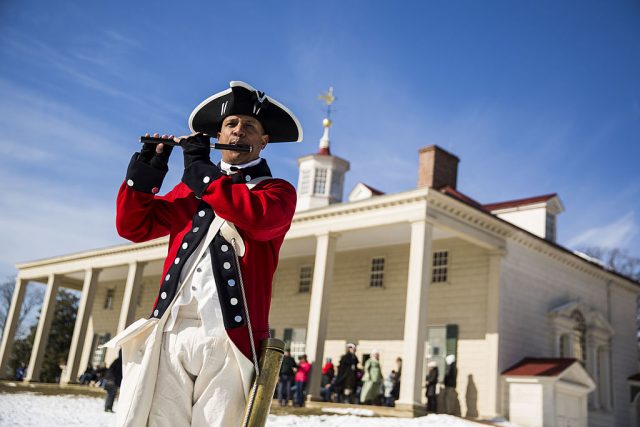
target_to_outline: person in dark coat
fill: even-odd
[[[333,389],[333,382],[335,375],[335,371],[334,366],[330,357],[328,357],[325,364],[322,368],[321,387],[320,394],[324,402],[328,402],[332,401],[331,396]]]
[[[280,406],[288,406],[288,401],[292,399],[292,386],[297,365],[289,350],[285,350],[279,375],[279,379],[277,389],[278,403],[279,401]]]
[[[335,382],[335,387],[339,397],[339,401],[346,403],[354,403],[354,395],[356,390],[357,380],[356,373],[359,360],[355,354],[356,350],[355,344],[349,343],[347,346],[347,351],[341,358],[339,363],[338,372]]]
[[[437,387],[439,372],[436,361],[432,361],[427,364],[429,369],[426,378],[427,413],[437,413]]]
[[[446,364],[446,369],[444,379],[445,392],[445,397],[444,401],[446,414],[460,416],[460,412],[458,398],[456,390],[457,382],[457,373],[456,356],[451,354],[446,356],[445,360]]]
[[[120,352],[117,359],[115,359],[106,372],[105,377],[106,382],[104,387],[107,392],[107,396],[105,402],[105,412],[113,412],[113,405],[114,401],[117,391],[121,384],[122,378],[122,365],[121,352]]]

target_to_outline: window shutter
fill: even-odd
[[[446,355],[451,354],[457,356],[457,345],[459,329],[457,324],[447,324],[446,327]]]
[[[292,340],[293,333],[293,329],[291,328],[285,328],[284,330],[283,341],[286,343],[290,343]]]

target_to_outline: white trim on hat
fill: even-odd
[[[189,129],[193,132],[195,132],[193,125],[193,121],[194,117],[200,110],[202,108],[207,104],[212,101],[212,100],[227,94],[233,90],[230,88],[225,90],[224,90],[213,95],[209,97],[203,101],[196,107],[195,107],[190,115],[188,122]],[[215,136],[216,135],[210,135]]]
[[[250,91],[259,92],[259,91],[247,83],[240,81],[231,81],[229,84],[230,88],[212,95],[200,103],[192,112],[189,118],[188,125],[191,132],[195,132],[193,125],[193,119],[200,109],[213,100],[217,98],[225,95],[231,92],[233,87],[242,87]],[[298,138],[295,142],[301,142],[303,139],[303,130],[298,118],[294,115],[292,111],[281,103],[267,95],[266,98],[269,102],[274,104],[286,112],[293,119],[298,131]]]

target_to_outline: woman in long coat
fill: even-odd
[[[377,350],[373,350],[370,358],[365,363],[363,381],[363,385],[360,397],[360,402],[368,404],[372,403],[378,403],[382,388],[383,377],[379,360],[379,353]]]

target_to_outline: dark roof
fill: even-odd
[[[528,358],[523,359],[503,372],[502,375],[517,376],[557,376],[567,369],[573,364],[577,362],[577,359],[573,358]]]
[[[445,186],[439,190],[444,194],[483,212],[502,222],[518,229],[534,238],[542,241],[584,262],[597,267],[602,270],[619,277],[632,282],[636,285],[640,287],[640,281],[611,269],[604,266],[596,262],[587,259],[566,248],[555,242],[545,239],[530,232],[510,222],[505,220],[494,214],[488,208],[489,205],[483,205],[471,198],[448,186]],[[530,204],[532,199],[547,200],[557,194],[555,193],[544,196],[540,196],[519,200],[529,200]],[[545,197],[548,199],[543,199]]]
[[[361,184],[368,188],[372,193],[374,195],[381,195],[385,194],[385,193],[371,186],[361,182]]]
[[[523,206],[546,201],[552,198],[557,196],[556,192],[551,194],[543,195],[520,199],[493,203],[482,205],[486,210],[491,211],[509,208],[514,207]]]
[[[472,206],[479,209],[490,213],[482,204],[460,192],[451,186],[448,185],[438,189],[443,193],[448,195],[464,203]]]

